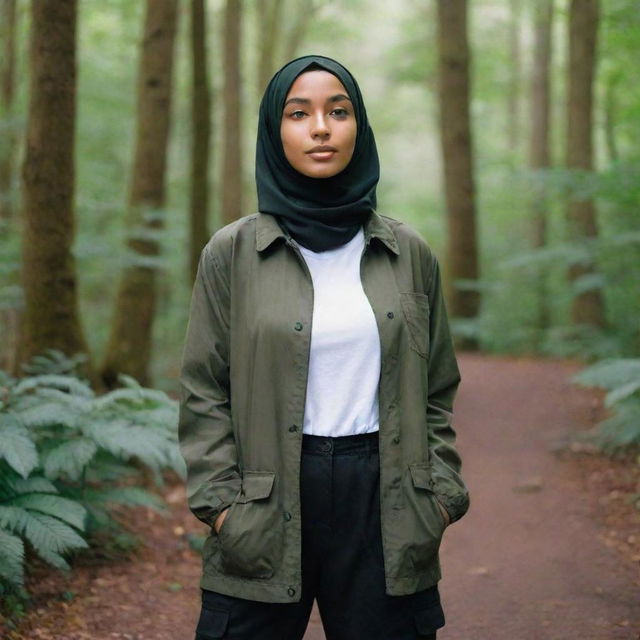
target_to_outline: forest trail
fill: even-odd
[[[640,638],[640,577],[637,563],[606,543],[603,516],[598,498],[585,489],[584,471],[575,459],[564,459],[553,452],[554,443],[569,430],[591,425],[595,393],[568,385],[567,377],[579,368],[575,363],[462,354],[460,360],[463,380],[455,408],[455,420],[465,479],[471,491],[472,505],[466,516],[447,530],[442,547],[443,579],[440,584],[447,625],[438,633],[438,640],[603,640]],[[61,589],[60,578],[47,577],[36,589],[44,604],[30,615],[18,634],[9,634],[10,640],[113,640],[193,640],[199,609],[200,558],[187,546],[184,533],[204,531],[184,506],[184,489],[178,485],[167,492],[173,507],[169,519],[141,510],[135,525],[148,545],[132,561],[115,564],[84,564],[61,586],[77,594],[70,602],[43,600]],[[316,608],[304,640],[324,639]]]

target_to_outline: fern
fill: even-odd
[[[593,439],[602,450],[609,453],[614,453],[621,449],[640,444],[640,359],[622,358],[618,359],[607,359],[590,366],[572,377],[572,382],[585,386],[597,386],[608,391],[605,397],[605,406],[614,410],[613,415],[599,423]]]
[[[178,404],[161,391],[145,388],[129,376],[119,376],[121,388],[97,398],[87,382],[66,373],[78,365],[56,352],[50,352],[32,361],[34,376],[18,380],[0,371],[0,383],[3,392],[0,398],[0,541],[4,544],[0,557],[0,592],[8,585],[22,585],[24,577],[24,542],[28,541],[38,555],[52,566],[65,570],[69,569],[68,554],[88,546],[85,538],[95,531],[103,530],[113,536],[120,535],[118,521],[111,516],[115,505],[152,508],[162,512],[166,508],[162,499],[155,494],[138,487],[118,486],[123,480],[136,481],[143,465],[152,471],[159,485],[162,481],[161,470],[172,469],[184,478],[186,470],[177,442]]]
[[[79,480],[84,472],[86,467],[91,461],[98,449],[97,443],[87,438],[78,438],[73,440],[66,442],[50,450],[46,453],[42,455],[44,472],[46,477],[52,480],[57,480],[63,476],[72,481]]]
[[[21,538],[6,531],[0,528],[0,579],[12,584],[22,586],[24,583],[24,545]]]
[[[38,455],[36,447],[34,443],[31,439],[28,431],[15,416],[10,413],[0,414],[0,459],[4,459],[11,467],[23,477],[26,478],[29,474],[38,464]]]

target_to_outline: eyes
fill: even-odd
[[[328,114],[338,120],[344,120],[351,114],[346,108],[342,107],[337,107]],[[302,110],[298,109],[285,115],[290,118],[294,120],[301,120],[310,114]]]

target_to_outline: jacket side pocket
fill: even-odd
[[[224,573],[243,577],[268,578],[273,575],[281,560],[283,539],[281,528],[282,522],[276,502],[272,494],[276,472],[244,470],[241,491],[232,504],[218,533],[219,547],[219,569]]]

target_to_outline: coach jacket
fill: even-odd
[[[313,296],[312,279],[299,249],[272,215],[259,213],[241,218],[217,231],[202,250],[192,295],[180,377],[179,445],[187,466],[187,500],[192,513],[211,528],[203,549],[201,587],[234,596],[266,602],[296,602],[301,598],[301,513],[299,481],[303,421],[311,339]],[[441,577],[438,553],[445,522],[437,501],[444,505],[453,523],[464,515],[469,505],[468,491],[460,475],[461,461],[455,447],[452,407],[460,377],[447,320],[438,262],[421,236],[408,225],[373,212],[364,225],[365,246],[361,260],[361,281],[374,313],[380,337],[379,419],[380,501],[386,589],[387,595],[406,595],[434,585]],[[231,507],[217,535],[212,524],[224,508]]]

